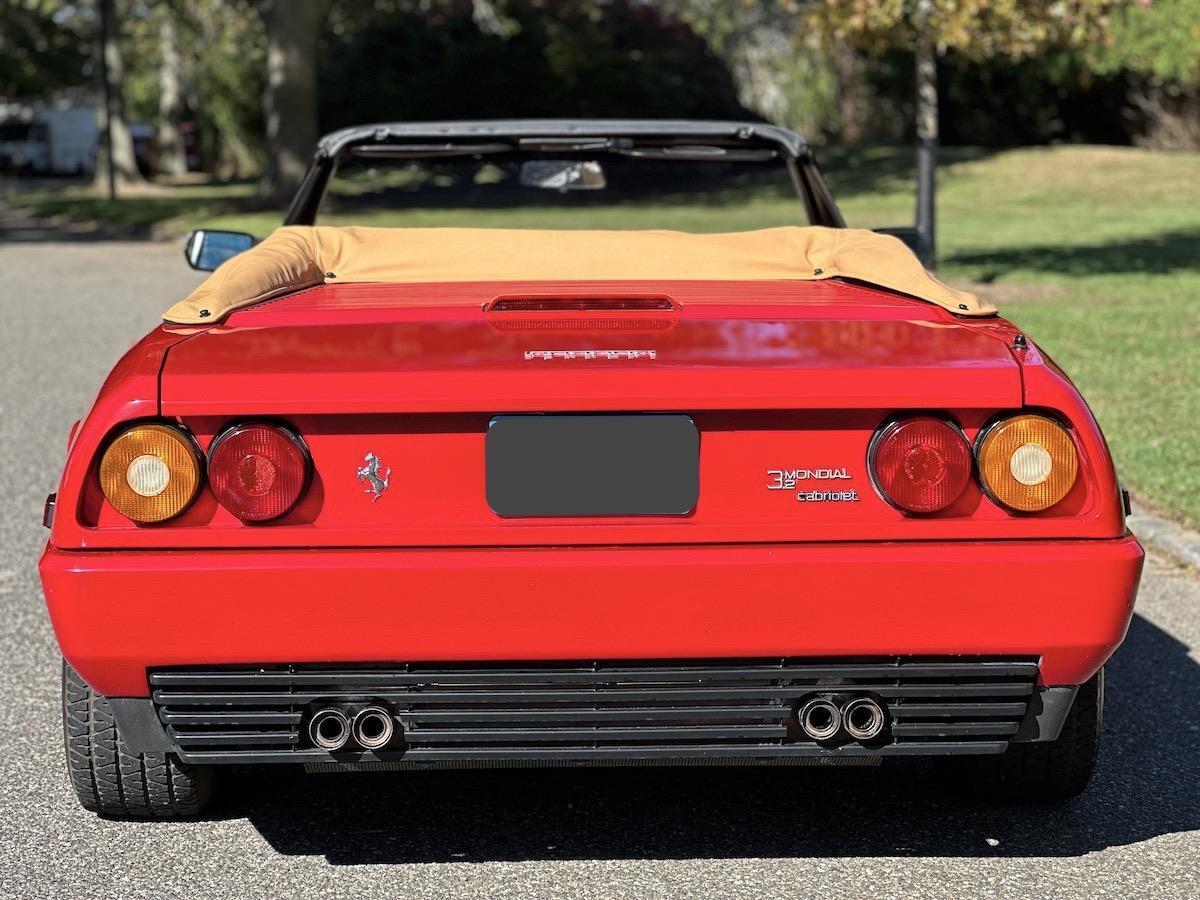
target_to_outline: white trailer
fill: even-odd
[[[45,108],[37,111],[34,116],[34,123],[43,136],[46,144],[46,167],[43,174],[68,175],[72,174],[87,175],[92,173],[100,134],[97,107],[87,105],[58,108]]]

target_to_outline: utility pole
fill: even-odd
[[[113,0],[99,0],[98,8],[99,16],[100,66],[103,90],[104,106],[104,126],[103,130],[107,176],[108,197],[110,201],[115,201],[117,196],[115,165],[113,153],[113,137],[112,133],[113,101],[107,56],[113,12]]]
[[[916,80],[916,149],[917,193],[916,226],[920,242],[922,260],[928,269],[936,269],[936,162],[938,143],[938,107],[936,57],[937,51],[932,34],[933,0],[917,0],[914,11]]]

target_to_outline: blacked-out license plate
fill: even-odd
[[[690,416],[674,414],[644,414],[636,415],[500,415],[491,421],[486,439],[486,488],[489,507],[502,517],[688,515],[697,504],[699,491],[699,433]]]

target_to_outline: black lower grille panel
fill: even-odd
[[[1020,726],[1039,670],[1035,660],[893,658],[858,660],[778,659],[561,663],[302,665],[151,671],[149,684],[160,718],[185,759],[197,762],[302,762],[509,763],[520,761],[696,760],[781,760],[789,758],[1001,753]],[[808,739],[796,724],[799,705],[813,696],[874,697],[888,712],[888,726],[878,739],[862,745],[844,736],[821,744]],[[314,747],[308,740],[306,723],[315,710],[331,705],[350,711],[369,703],[386,705],[397,721],[396,738],[386,749],[370,752],[348,747],[333,753]]]

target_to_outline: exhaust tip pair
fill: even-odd
[[[886,714],[880,704],[872,698],[863,696],[850,699],[840,706],[830,699],[814,698],[803,705],[798,714],[799,725],[806,736],[815,741],[827,741],[839,735],[843,730],[853,739],[864,742],[877,738],[883,731],[886,724]]]
[[[331,752],[342,749],[352,740],[360,749],[373,750],[384,748],[391,741],[395,730],[395,725],[389,710],[379,706],[369,706],[357,711],[352,718],[340,709],[333,707],[321,708],[311,717],[308,727],[309,737],[314,746]]]

